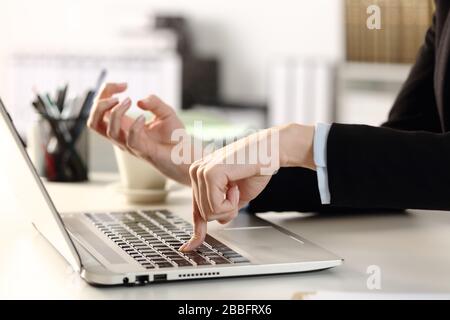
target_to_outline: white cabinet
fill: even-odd
[[[342,123],[352,123],[374,125],[379,125],[386,120],[389,112],[403,83],[406,79],[411,68],[411,65],[395,64],[361,63],[344,63],[339,67],[338,78],[336,121]]]

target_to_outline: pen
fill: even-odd
[[[88,116],[93,103],[96,96],[103,84],[107,74],[107,72],[104,68],[101,72],[97,81],[95,89],[88,91],[78,115],[74,125],[71,131],[73,139],[76,141],[80,135],[85,125],[85,121]]]
[[[75,145],[85,126],[86,119],[88,116],[93,103],[96,96],[103,84],[107,74],[107,70],[103,69],[100,74],[97,80],[96,86],[94,90],[89,90],[86,95],[78,115],[72,128],[70,132],[72,140],[68,148],[73,149]],[[86,172],[85,166],[83,166],[85,174]]]
[[[55,110],[57,111],[57,115],[59,116],[60,114],[59,110],[58,110],[56,105],[55,104],[53,100],[50,96],[49,93],[46,93],[45,96],[47,102],[52,106],[56,106]]]
[[[57,95],[57,99],[56,104],[60,112],[62,113],[65,105],[65,101],[68,89],[68,84],[67,84],[62,88],[64,89],[59,89]]]
[[[107,70],[103,68],[97,80],[96,86],[95,88],[95,92],[98,92],[103,84],[105,80],[107,75]]]
[[[55,105],[54,104],[53,105],[51,100],[47,99],[46,99],[39,94],[36,96],[38,97],[38,101],[44,106],[44,110],[46,110],[46,113],[50,121],[54,123],[54,126],[58,128],[60,133],[63,137],[65,141],[65,142],[69,142],[72,138],[69,130],[67,127],[66,123],[59,121],[61,115],[59,111]]]
[[[44,110],[39,102],[39,101],[36,100],[32,102],[32,104],[38,113],[43,114],[45,114],[45,110]]]

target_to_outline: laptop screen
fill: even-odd
[[[76,270],[80,270],[80,259],[71,239],[68,234],[58,213],[53,204],[41,179],[38,175],[28,155],[13,123],[4,105],[0,98],[0,148],[1,152],[0,161],[0,186],[0,190],[5,191],[0,194],[0,199],[4,202],[13,201],[14,213],[26,215],[41,233],[60,253],[71,265]]]

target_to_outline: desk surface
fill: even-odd
[[[274,299],[290,299],[300,292],[319,292],[317,296],[332,297],[366,297],[427,297],[450,298],[450,213],[433,211],[411,211],[407,213],[387,213],[323,215],[292,213],[275,214],[269,213],[262,216],[332,251],[345,259],[343,266],[324,271],[294,274],[178,282],[137,287],[96,288],[85,283],[71,269],[65,261],[31,225],[23,214],[15,211],[10,202],[0,214],[0,299],[20,298],[93,299]],[[57,208],[62,211],[92,211],[129,209],[135,207],[129,205],[110,186],[118,177],[97,173],[89,184],[48,184],[50,193],[55,196]],[[170,193],[166,204],[148,207],[165,207],[189,219],[191,212],[190,192],[186,187]],[[369,290],[366,285],[368,277],[367,268],[372,265],[379,266],[381,273],[381,290]]]

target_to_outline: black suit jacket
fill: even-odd
[[[331,206],[321,206],[315,171],[299,168],[283,168],[273,177],[265,190],[254,200],[250,203],[249,209],[254,212],[269,211],[326,211],[342,208],[383,208],[404,209],[408,208],[450,210],[450,120],[450,72],[449,68],[450,48],[450,0],[437,0],[433,23],[428,31],[415,63],[390,112],[388,120],[380,127],[357,125],[333,124],[329,133],[327,147],[327,161],[329,185],[331,197]]]

